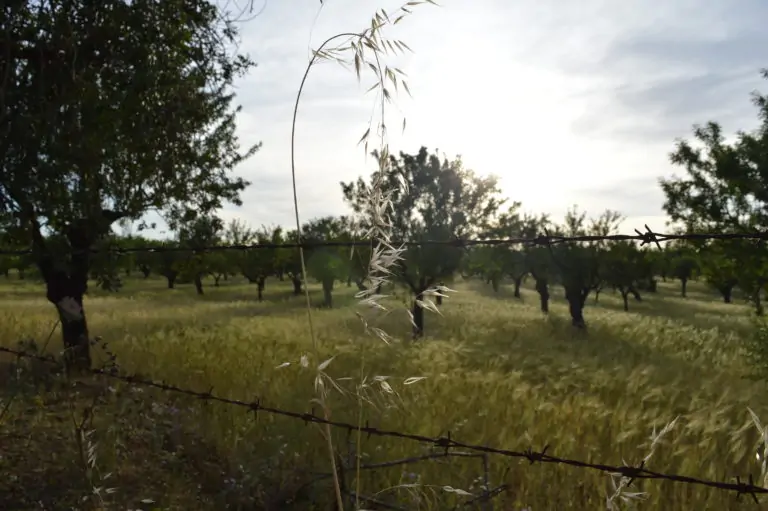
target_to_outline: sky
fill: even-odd
[[[766,0],[742,0],[737,4],[719,0],[625,0],[621,2],[602,0],[559,1],[551,0],[440,0],[440,6],[417,5],[410,16],[383,31],[383,37],[402,40],[413,50],[413,54],[384,57],[384,63],[404,70],[412,98],[401,90],[385,113],[391,152],[415,153],[421,145],[452,158],[460,155],[466,167],[482,175],[497,174],[504,195],[531,213],[547,212],[557,221],[574,204],[596,217],[606,208],[621,211],[626,217],[620,232],[629,234],[646,224],[658,232],[666,229],[658,179],[683,171],[672,167],[668,158],[677,137],[690,137],[692,125],[717,119],[728,133],[755,128],[758,120],[749,93],[768,88],[759,71],[768,65],[762,50],[768,46],[768,33],[764,29],[768,8]],[[381,8],[392,14],[404,3],[385,0],[324,0],[322,7],[319,0],[254,0],[257,16],[241,24],[241,51],[248,53],[258,66],[237,83],[237,101],[244,107],[238,119],[238,133],[244,146],[262,142],[262,149],[235,170],[252,183],[243,194],[243,207],[229,205],[220,212],[224,220],[239,218],[254,226],[265,224],[295,225],[291,184],[291,121],[297,91],[311,54],[327,37],[346,32],[358,32],[369,26],[372,15]],[[359,84],[352,70],[327,61],[311,69],[299,107],[295,140],[297,191],[301,220],[348,212],[338,183],[369,175],[376,165],[357,142],[378,113],[375,93],[364,93],[374,80],[368,73]]]

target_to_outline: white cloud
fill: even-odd
[[[404,135],[399,134],[399,114],[394,108],[388,118],[391,148],[413,153],[422,145],[453,155],[461,154],[466,164],[480,173],[501,175],[504,192],[529,210],[548,211],[558,218],[573,203],[593,214],[623,205],[629,216],[624,229],[629,232],[647,222],[655,229],[664,229],[661,199],[656,179],[673,171],[666,158],[675,137],[687,136],[693,123],[722,118],[729,130],[748,128],[755,124],[747,93],[762,85],[758,73],[762,50],[768,41],[762,26],[768,7],[762,0],[748,0],[736,6],[723,0],[670,2],[658,0],[556,2],[552,0],[443,0],[440,7],[416,6],[412,15],[386,34],[405,41],[416,53],[392,61],[406,72],[414,100],[401,93],[396,100],[409,125]],[[394,13],[400,2],[364,0],[325,0],[323,9],[316,0],[268,1],[262,15],[242,25],[243,47],[259,65],[239,85],[238,98],[245,108],[239,120],[239,132],[245,144],[263,141],[263,148],[237,171],[252,182],[241,208],[227,208],[226,218],[240,217],[255,225],[266,223],[294,224],[290,172],[290,132],[295,95],[310,54],[327,36],[363,29],[379,7]],[[296,143],[298,193],[302,218],[345,212],[338,182],[369,174],[373,164],[356,144],[375,108],[375,97],[363,94],[371,79],[358,86],[353,72],[326,62],[310,72],[298,117]],[[612,190],[622,190],[620,204]]]

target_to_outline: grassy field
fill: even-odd
[[[766,383],[749,379],[740,340],[750,332],[749,309],[741,304],[724,305],[702,285],[692,284],[687,299],[680,298],[676,283],[662,284],[659,293],[630,304],[631,312],[623,313],[619,296],[606,291],[587,308],[588,334],[572,331],[560,289],[555,290],[550,318],[539,314],[535,292],[526,288],[520,301],[505,286],[498,294],[478,281],[455,283],[456,292],[443,306],[443,317],[427,314],[425,341],[388,346],[366,335],[355,315],[353,289],[339,288],[334,309],[312,311],[322,357],[337,355],[327,371],[335,378],[386,375],[397,397],[380,390],[371,393],[376,406],[365,404],[361,420],[378,427],[434,436],[450,433],[457,440],[519,450],[548,446],[550,454],[611,464],[636,463],[646,455],[649,435],[680,414],[681,418],[648,464],[650,469],[723,480],[760,473],[754,456],[758,435],[749,418],[747,406],[768,421]],[[41,509],[33,501],[43,501],[46,509],[93,508],[99,498],[87,498],[90,487],[116,488],[104,498],[108,509],[307,509],[328,509],[334,495],[327,479],[311,486],[305,484],[331,468],[320,428],[297,421],[145,390],[138,391],[112,381],[106,394],[95,380],[64,388],[34,366],[27,370],[53,390],[30,389],[8,372],[12,359],[7,356],[0,397],[10,405],[0,424],[0,509]],[[230,281],[198,298],[190,285],[167,291],[162,280],[129,280],[117,295],[94,291],[85,304],[92,333],[106,340],[122,371],[224,396],[305,412],[314,409],[313,372],[300,368],[299,357],[312,351],[303,297],[292,297],[287,283],[268,282],[264,303],[255,302],[256,287]],[[491,457],[490,485],[509,484],[509,490],[494,500],[496,510],[604,509],[611,478],[598,472]],[[395,494],[407,509],[448,509],[467,499],[438,489],[446,485],[476,493],[484,473],[481,460],[468,458],[433,461],[362,472],[360,493],[383,500]],[[39,285],[11,280],[0,282],[0,345],[11,346],[24,337],[45,343],[56,318]],[[752,499],[681,484],[640,481],[632,486],[651,493],[639,509],[756,509]],[[424,447],[409,441],[362,437],[363,463],[375,463],[424,454]],[[91,426],[96,469],[84,470],[73,424],[95,402]],[[357,423],[360,414],[355,396],[331,392],[332,418]],[[410,328],[403,310],[385,319],[383,329],[405,339]],[[355,439],[340,431],[332,438],[342,461]],[[418,502],[415,487],[387,490],[396,484],[422,484]],[[412,385],[403,385],[405,377],[428,377]],[[57,331],[48,350],[61,346]],[[312,287],[313,301],[321,302],[321,291]],[[354,490],[354,474],[347,474],[346,482]],[[352,389],[353,382],[341,380],[340,386]]]

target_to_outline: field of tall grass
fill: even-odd
[[[343,392],[331,389],[328,399],[333,419],[437,437],[449,433],[455,440],[517,450],[548,448],[553,455],[616,465],[638,463],[648,452],[651,434],[678,416],[678,422],[657,448],[648,469],[722,480],[760,474],[755,455],[759,439],[746,408],[768,421],[768,399],[765,382],[749,378],[741,341],[750,334],[749,308],[740,304],[723,305],[704,285],[692,284],[688,298],[680,298],[676,283],[661,284],[658,294],[647,294],[625,314],[619,297],[606,291],[586,309],[587,333],[572,331],[561,290],[556,290],[549,318],[540,314],[535,293],[526,288],[520,301],[505,286],[497,293],[479,281],[461,281],[441,308],[442,316],[427,314],[425,340],[387,345],[364,333],[351,288],[339,287],[334,310],[313,309],[313,319],[322,357],[336,356],[326,370]],[[23,365],[25,378],[18,377],[15,359],[4,357],[0,396],[6,408],[0,423],[0,508],[5,509],[186,509],[332,509],[329,453],[320,428],[303,422],[106,381],[61,384],[36,364]],[[313,411],[314,373],[302,367],[301,356],[311,350],[304,298],[292,296],[289,284],[269,281],[263,303],[256,302],[256,287],[230,280],[198,297],[191,285],[168,291],[161,280],[128,279],[119,294],[92,291],[85,306],[91,332],[107,345],[94,347],[100,361],[113,351],[121,371],[201,391],[301,412]],[[409,509],[450,509],[471,497],[443,490],[446,485],[477,495],[486,473],[479,458],[449,458],[360,472],[358,483],[351,455],[358,438],[338,430],[332,438],[346,489]],[[490,486],[509,485],[494,501],[494,510],[603,509],[612,489],[610,476],[598,472],[491,456],[487,473]],[[20,340],[33,338],[39,348],[45,344],[57,317],[39,285],[11,279],[0,283],[0,345],[13,346]],[[705,488],[662,482],[637,481],[632,491],[648,491],[648,500],[637,505],[638,509],[754,509],[752,499]],[[424,455],[428,448],[411,441],[361,436],[362,465]],[[390,335],[408,340],[410,328],[406,313],[397,309],[380,325]],[[352,385],[366,373],[370,402],[358,400]],[[56,352],[61,342],[56,331],[45,350]],[[311,287],[313,300],[320,304],[322,291]],[[406,385],[406,378],[426,377]]]

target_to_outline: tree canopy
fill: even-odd
[[[172,226],[191,219],[190,212],[210,213],[227,201],[239,204],[239,194],[248,183],[230,172],[235,166],[257,150],[257,145],[241,152],[235,132],[235,116],[240,108],[233,105],[232,81],[252,67],[252,60],[231,50],[238,34],[234,26],[221,16],[215,3],[202,0],[106,0],[99,2],[72,0],[66,2],[18,1],[6,6],[1,29],[0,50],[5,57],[0,62],[2,85],[0,127],[0,216],[12,219],[17,240],[33,245],[36,263],[46,281],[48,299],[55,304],[74,302],[80,313],[66,315],[61,308],[65,344],[78,352],[80,361],[87,364],[87,329],[81,303],[91,265],[86,251],[110,230],[111,223],[123,218],[140,219],[149,211],[160,211]],[[71,250],[66,258],[47,245],[45,233],[61,233]]]

